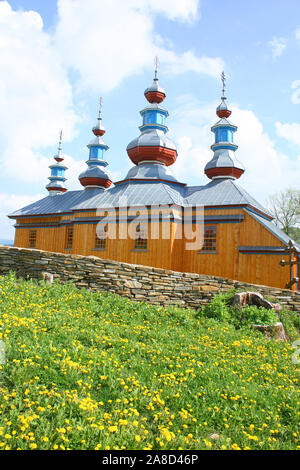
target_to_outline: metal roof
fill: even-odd
[[[129,171],[124,179],[125,181],[129,179],[136,179],[134,180],[143,179],[147,179],[151,180],[155,179],[177,183],[179,183],[172,173],[171,167],[166,167],[164,164],[156,163],[155,164],[151,163],[141,162],[141,163],[132,167]]]
[[[173,150],[177,150],[176,146],[174,142],[166,136],[163,130],[157,128],[153,129],[148,129],[148,128],[142,131],[141,135],[131,141],[127,146],[127,150],[140,146],[140,147],[147,146],[152,146],[172,149]]]
[[[67,213],[71,212],[73,208],[79,203],[91,198],[91,197],[97,193],[103,192],[105,190],[98,188],[93,189],[74,191],[68,191],[65,193],[54,196],[48,196],[21,209],[16,211],[8,216],[14,218],[24,216]]]
[[[233,150],[222,148],[224,149],[217,149],[215,150],[213,158],[206,164],[205,169],[206,170],[214,168],[223,168],[227,167],[231,168],[236,168],[244,170],[244,167],[242,163],[237,159]]]
[[[132,181],[112,187],[106,190],[99,188],[88,189],[76,191],[70,191],[52,197],[48,196],[13,213],[8,217],[15,218],[25,216],[50,215],[68,213],[78,210],[97,209],[107,209],[115,207],[161,205],[177,205],[185,207],[192,206],[238,206],[242,205],[249,206],[270,216],[268,211],[262,206],[234,181],[230,179],[218,179],[210,182],[204,186],[187,187],[169,183],[150,181]],[[254,218],[277,238],[287,245],[290,238],[270,220],[254,212],[248,206],[245,211]],[[300,250],[300,244],[295,244],[296,248]]]
[[[271,221],[268,220],[252,212],[247,209],[245,209],[246,211],[277,238],[278,239],[280,240],[287,246],[291,238]],[[296,243],[295,244],[296,248],[300,251],[300,245]]]
[[[240,187],[235,180],[223,178],[225,179],[216,179],[204,186],[194,187],[186,187],[185,191],[186,191],[185,197],[186,205],[192,205],[201,204],[205,206],[215,206],[238,205],[249,205],[257,209],[272,218],[272,216],[264,207],[251,196],[241,187]]]
[[[13,218],[24,216],[44,214],[59,214],[69,212],[80,209],[87,209],[106,208],[122,206],[126,205],[130,206],[175,204],[186,207],[199,205],[208,206],[249,205],[265,214],[269,215],[268,211],[263,207],[233,180],[229,179],[220,179],[212,181],[203,186],[181,186],[171,182],[139,181],[138,179],[135,181],[129,181],[125,183],[114,186],[106,190],[98,189],[90,189],[75,191],[71,191],[52,197],[47,197],[13,213],[9,216]]]

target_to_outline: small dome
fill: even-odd
[[[222,101],[220,105],[217,108],[216,113],[218,117],[223,118],[228,118],[231,114],[232,112],[228,109],[225,97],[222,97]]]
[[[112,183],[112,179],[109,173],[104,166],[94,165],[89,167],[83,172],[79,176],[79,180],[82,186],[87,187],[85,188],[92,187],[97,187],[106,188],[110,187]]]
[[[235,157],[235,152],[231,150],[227,149],[217,149],[214,153],[213,159],[209,161],[205,167],[205,174],[211,179],[226,177],[234,179],[238,179],[245,171],[244,167],[240,161]]]
[[[161,87],[160,87],[158,83],[158,79],[154,79],[153,84],[145,90],[144,94],[149,103],[160,103],[165,99],[166,95],[165,90]]]
[[[56,181],[51,181],[46,187],[46,188],[49,192],[53,191],[62,192],[66,192],[67,190],[63,181],[55,180]]]
[[[104,126],[103,126],[101,121],[99,121],[99,122],[92,130],[95,136],[100,136],[100,137],[104,135],[106,131],[105,130]]]

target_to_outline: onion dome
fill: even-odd
[[[166,95],[164,89],[158,85],[158,57],[155,57],[155,74],[153,82],[153,84],[145,90],[144,94],[149,103],[155,103],[159,104],[160,103],[164,100]]]
[[[105,130],[102,124],[102,98],[100,98],[100,102],[99,115],[97,125],[92,129],[95,137],[87,146],[89,149],[89,158],[87,161],[88,168],[79,175],[79,181],[86,189],[91,188],[99,188],[104,189],[110,187],[112,183],[112,179],[108,171],[105,169],[108,164],[104,159],[104,153],[110,148],[105,143],[102,138],[105,132]]]
[[[63,193],[67,191],[67,189],[64,184],[66,180],[65,175],[65,171],[68,168],[62,164],[64,158],[62,154],[62,132],[61,130],[58,149],[58,153],[54,157],[56,163],[48,167],[51,169],[51,174],[49,178],[50,182],[45,188],[49,191],[49,195],[52,196]]]
[[[149,88],[145,91],[145,95],[150,105],[143,109],[140,113],[143,118],[143,124],[139,128],[141,132],[140,136],[130,142],[127,148],[128,155],[134,164],[139,164],[143,162],[161,163],[167,166],[171,165],[177,160],[177,152],[176,145],[165,135],[168,131],[165,121],[169,114],[166,110],[159,106],[159,104],[165,96],[164,92],[158,85],[157,71],[158,63],[156,58],[156,65],[154,82],[153,86]],[[163,98],[159,97],[159,93],[163,94]]]
[[[213,158],[207,164],[205,168],[205,173],[210,179],[225,178],[238,179],[245,171],[244,166],[236,158],[235,153],[238,148],[239,147],[233,143],[233,136],[237,129],[238,128],[227,119],[231,115],[231,111],[227,107],[226,98],[224,94],[225,92],[225,75],[222,71],[223,93],[221,99],[222,101],[216,111],[217,115],[220,119],[211,129],[215,136],[215,143],[210,147],[214,152]]]

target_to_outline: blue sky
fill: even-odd
[[[227,98],[233,112],[230,120],[239,127],[235,140],[239,146],[238,157],[247,168],[239,183],[263,204],[270,194],[288,187],[299,188],[300,164],[300,125],[299,120],[300,86],[299,54],[300,50],[300,0],[270,0],[246,2],[238,0],[107,0],[0,0],[0,238],[13,238],[12,223],[6,219],[6,214],[46,195],[45,187],[49,173],[48,167],[56,150],[59,131],[63,128],[65,135],[63,148],[69,168],[67,185],[69,189],[81,189],[76,179],[88,156],[87,144],[92,138],[91,129],[96,122],[99,95],[104,97],[103,119],[106,130],[105,141],[110,146],[107,156],[114,179],[121,179],[132,165],[126,154],[126,145],[139,134],[138,126],[142,123],[139,111],[145,106],[144,89],[152,83],[154,55],[158,54],[161,62],[159,76],[167,95],[164,105],[170,113],[168,120],[170,136],[178,145],[178,159],[172,170],[180,180],[195,186],[208,183],[203,171],[204,165],[211,157],[210,146],[213,140],[209,129],[216,121],[215,109],[220,100],[221,88],[219,77],[223,67],[227,75]]]

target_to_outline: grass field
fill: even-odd
[[[6,363],[2,365],[0,373],[0,449],[272,449],[299,449],[299,406],[298,369],[291,359],[294,351],[291,345],[267,340],[258,332],[253,331],[247,326],[238,330],[228,323],[200,316],[192,311],[175,308],[162,308],[132,302],[118,296],[78,290],[71,284],[49,286],[43,283],[16,280],[15,276],[0,277],[0,337],[4,342],[6,350]]]

